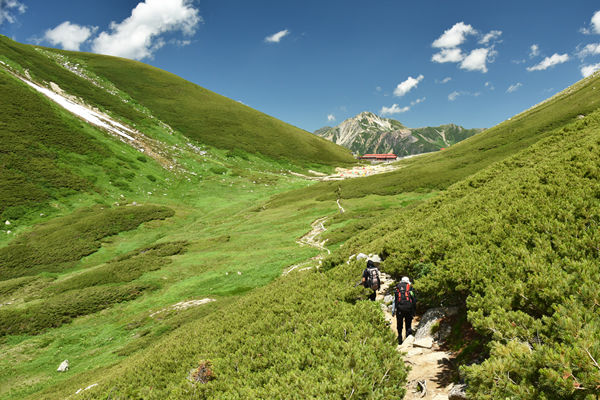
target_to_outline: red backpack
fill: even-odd
[[[411,284],[404,282],[400,282],[396,287],[396,306],[398,310],[405,311],[410,311],[413,309],[414,301],[413,297],[411,293]]]

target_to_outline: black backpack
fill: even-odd
[[[398,310],[405,311],[413,311],[414,301],[413,297],[411,293],[411,284],[404,282],[400,282],[396,287],[396,306]]]
[[[371,288],[373,290],[378,290],[380,287],[380,280],[379,273],[378,269],[375,267],[373,268],[367,268],[368,277],[366,282],[366,286],[367,288]]]

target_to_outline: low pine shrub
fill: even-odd
[[[36,227],[32,232],[22,235],[6,246],[0,249],[0,263],[3,267],[0,271],[0,280],[36,274],[42,271],[59,271],[70,266],[83,257],[93,253],[99,249],[101,245],[100,240],[106,237],[137,228],[141,223],[158,219],[164,219],[174,215],[174,211],[166,207],[147,205],[136,207],[105,208],[100,205],[77,211],[65,217],[56,218],[45,224]]]
[[[140,295],[147,287],[139,285],[131,284],[120,286],[107,286],[93,287],[72,291],[46,299],[42,302],[18,308],[0,308],[0,336],[24,334],[38,334],[50,328],[56,328],[69,322],[76,317],[93,313],[118,303],[134,299]]]
[[[141,398],[255,399],[296,398],[402,398],[405,393],[406,370],[400,354],[395,349],[395,339],[376,304],[368,301],[348,302],[343,299],[350,297],[361,297],[360,289],[353,289],[353,280],[363,266],[356,265],[337,267],[326,273],[302,273],[279,279],[266,287],[253,290],[238,301],[224,307],[217,318],[209,314],[181,327],[145,351],[139,353],[123,366],[108,372],[104,370],[98,386],[82,393],[81,398],[92,399],[109,390],[116,397]],[[198,360],[210,360],[210,379],[204,379],[192,384],[189,379],[208,374],[199,370]]]

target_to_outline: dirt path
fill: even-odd
[[[311,224],[311,231],[306,234],[296,241],[299,245],[303,246],[307,245],[318,249],[329,254],[332,252],[324,246],[327,240],[319,241],[318,236],[327,230],[324,225],[324,224],[328,217],[324,217],[316,220]],[[315,263],[318,263],[315,265],[320,265],[323,258],[323,253],[303,262],[290,266],[283,271],[282,276],[288,275],[288,274],[297,269],[300,271],[305,270],[312,269]]]
[[[404,360],[407,365],[411,368],[407,378],[407,391],[405,399],[410,400],[416,399],[435,400],[447,400],[449,392],[453,386],[450,380],[450,375],[449,362],[452,356],[451,354],[441,349],[435,342],[431,348],[426,348],[414,346],[410,340],[405,340],[402,346],[397,347],[397,351],[405,353]],[[381,272],[381,288],[378,293],[377,300],[384,301],[386,294],[393,284],[393,281],[389,275]],[[390,327],[397,336],[396,318],[392,316],[389,308],[382,302],[382,308],[386,321],[390,322]],[[424,396],[422,392],[417,389],[419,382],[424,382],[426,389]],[[413,321],[413,331],[418,324],[419,319],[415,318]]]
[[[367,165],[355,166],[351,168],[343,168],[339,167],[335,169],[335,173],[330,175],[326,175],[315,171],[309,170],[312,175],[305,175],[291,171],[287,171],[292,175],[315,181],[334,181],[369,176],[393,171],[399,168],[399,166],[394,164],[375,164],[373,165]]]

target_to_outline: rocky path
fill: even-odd
[[[416,399],[435,400],[464,399],[460,393],[460,385],[456,386],[450,382],[451,372],[449,366],[452,355],[448,352],[441,349],[430,333],[432,326],[447,314],[449,310],[433,309],[428,311],[420,318],[413,319],[413,329],[416,333],[414,337],[410,336],[396,349],[400,352],[405,353],[404,360],[410,369],[407,380],[407,391],[405,399],[410,400]],[[391,328],[397,336],[396,318],[391,316],[391,305],[393,301],[392,291],[394,282],[389,275],[381,273],[381,288],[378,293],[377,300],[382,301],[381,305],[385,318],[390,324]],[[415,324],[419,325],[415,328]]]
[[[287,171],[292,175],[315,181],[337,181],[347,179],[369,176],[393,171],[399,168],[399,166],[394,164],[389,164],[362,165],[349,168],[343,168],[339,167],[335,169],[335,173],[330,175],[326,175],[315,171],[309,170],[312,176],[298,173],[291,171]]]

